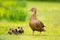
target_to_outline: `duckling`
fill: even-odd
[[[11,36],[12,32],[12,29],[10,28],[8,32],[8,34],[10,34]]]
[[[24,33],[24,31],[22,27],[18,27],[18,31],[20,34]]]

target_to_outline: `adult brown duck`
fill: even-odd
[[[37,12],[36,8],[32,8],[31,11],[32,11],[32,15],[30,19],[29,25],[31,28],[33,32],[33,36],[35,31],[39,31],[41,33],[43,31],[45,31],[44,27],[45,27],[43,23],[36,18],[36,10]]]

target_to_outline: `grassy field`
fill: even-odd
[[[8,22],[5,20],[0,21],[0,40],[60,40],[60,17],[59,19],[60,15],[60,3],[44,2],[27,2],[27,5],[26,10],[28,13],[28,14],[27,18],[25,22]],[[29,19],[31,15],[31,12],[29,11],[32,7],[36,7],[37,9],[37,18],[43,22],[46,27],[45,26],[46,32],[42,32],[41,36],[39,32],[35,32],[35,33],[34,37],[32,34],[32,30],[30,28],[28,22],[29,24]],[[6,32],[8,32],[9,28],[17,28],[18,26],[22,26],[24,29],[24,34],[20,35],[21,34],[18,35],[13,35],[15,34],[11,35],[10,35]]]

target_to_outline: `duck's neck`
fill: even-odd
[[[31,16],[30,20],[35,20],[36,18],[36,12],[32,12],[32,16]]]

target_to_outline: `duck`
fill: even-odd
[[[32,12],[32,16],[30,18],[29,25],[33,32],[33,36],[34,34],[34,32],[37,31],[41,33],[42,32],[46,30],[44,28],[45,26],[41,21],[37,19],[36,15],[37,9],[35,8],[31,8],[30,12],[31,11]]]

